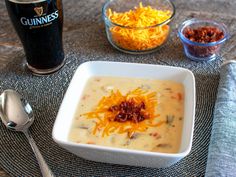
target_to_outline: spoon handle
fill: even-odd
[[[41,172],[43,177],[54,177],[53,173],[52,172],[44,159],[39,150],[37,146],[30,133],[31,132],[25,131],[24,133],[28,140],[36,157],[38,161],[39,167],[40,165]]]

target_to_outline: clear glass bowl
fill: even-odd
[[[108,40],[112,46],[121,51],[126,53],[135,54],[139,54],[150,53],[157,50],[161,46],[167,41],[169,34],[171,30],[170,26],[170,22],[173,18],[175,14],[175,8],[173,4],[170,0],[140,0],[142,1],[134,0],[111,0],[106,2],[102,10],[102,14],[105,24],[106,32]],[[170,17],[164,21],[158,24],[152,25],[154,26],[138,27],[124,26],[117,24],[113,22],[109,19],[108,14],[109,9],[119,13],[123,12],[127,12],[135,7],[139,7],[139,3],[141,1],[143,6],[150,6],[155,9],[165,11],[170,11]],[[140,34],[150,34],[150,32],[155,35],[152,36],[146,35],[144,39],[142,38]],[[163,33],[159,33],[159,31],[164,31]]]
[[[217,59],[220,57],[220,52],[222,47],[224,43],[229,37],[229,33],[226,26],[223,24],[218,23],[212,20],[192,19],[191,19],[184,22],[179,26],[178,30],[178,34],[180,39],[183,44],[185,55],[190,59],[194,61],[209,61]],[[189,28],[191,29],[195,29],[200,27],[214,27],[218,29],[222,32],[223,32],[224,36],[223,38],[217,41],[213,42],[205,43],[201,43],[189,40],[184,34],[185,29]]]

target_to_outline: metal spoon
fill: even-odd
[[[52,177],[54,176],[44,159],[40,152],[31,135],[28,130],[29,128],[32,124],[34,120],[33,110],[32,109],[29,103],[20,95],[15,91],[13,90],[5,90],[0,96],[0,116],[2,120],[2,121],[6,126],[9,129],[15,131],[19,131],[24,133],[28,140],[38,161],[43,177]]]

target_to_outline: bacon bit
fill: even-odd
[[[193,29],[188,27],[183,31],[183,35],[191,41],[205,44],[215,42],[220,40],[224,38],[225,35],[223,31],[220,29],[216,27],[212,26],[204,26],[196,28]],[[220,47],[220,45],[207,46],[189,45],[188,43],[187,48],[188,52],[192,55],[196,57],[204,58],[213,55],[219,51]]]
[[[102,80],[100,78],[96,78],[95,80],[96,82],[100,82]]]
[[[154,137],[158,135],[157,131],[156,133],[153,134]]]
[[[171,99],[178,99],[176,100],[181,101],[183,98],[182,94],[178,92],[177,94],[173,96],[172,94]]]
[[[96,143],[92,141],[88,141],[87,144],[96,144]]]
[[[85,100],[89,97],[91,96],[89,95],[84,95],[82,98],[82,100]]]
[[[224,38],[224,34],[223,31],[216,27],[212,26],[202,26],[204,27],[199,27],[195,29],[190,28],[186,28],[184,31],[184,33],[185,37],[192,41],[202,43],[206,43],[215,42]]]
[[[155,147],[162,148],[171,148],[173,146],[171,144],[167,144],[163,143],[164,144],[159,144]]]
[[[151,133],[148,135],[155,137],[153,138],[157,139],[161,138],[161,135],[158,133],[156,132],[155,133]]]
[[[162,125],[165,122],[160,122],[155,124],[153,120],[160,115],[155,115],[156,104],[157,106],[156,96],[156,92],[152,92],[150,93],[139,88],[129,92],[125,95],[122,95],[119,90],[115,91],[117,92],[111,91],[110,95],[106,97],[104,96],[100,101],[93,112],[91,112],[84,114],[89,119],[97,119],[96,125],[93,130],[93,134],[97,134],[96,133],[98,129],[103,129],[102,137],[107,136],[112,133],[116,132],[120,134],[127,133],[131,135],[135,132],[143,132],[149,127]],[[116,116],[120,115],[120,111],[124,111],[123,114],[128,117],[118,117]],[[140,115],[144,117],[138,118],[135,114],[137,110],[139,116]],[[127,103],[132,105],[127,106]],[[131,115],[130,118],[126,115]],[[129,110],[124,110],[127,109]]]
[[[112,36],[113,41],[115,41],[117,45],[125,49],[132,50],[145,50],[154,48],[161,45],[165,42],[167,38],[169,33],[169,29],[170,29],[168,25],[163,25],[150,28],[145,28],[159,24],[165,21],[170,18],[171,12],[167,10],[164,11],[155,9],[150,6],[143,6],[140,1],[139,5],[140,6],[126,12],[122,12],[118,13],[109,9],[107,13],[108,18],[113,22],[117,24],[132,28],[118,27],[120,26],[111,27],[110,29]],[[134,29],[136,28],[143,28],[145,29]]]
[[[178,99],[180,102],[182,99],[182,94],[181,93],[177,93]]]
[[[135,123],[137,123],[144,120],[149,118],[149,114],[144,114],[145,109],[145,105],[144,102],[142,102],[139,104],[138,104],[132,99],[130,100],[121,102],[120,105],[110,106],[112,107],[108,108],[108,111],[112,112],[116,114],[114,121],[121,122],[131,121]]]

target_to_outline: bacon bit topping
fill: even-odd
[[[156,132],[154,133],[150,133],[149,135],[154,137],[156,139],[160,139],[161,137],[162,136],[158,133]]]
[[[204,27],[199,27],[195,29],[189,28],[187,28],[185,29],[183,35],[184,33],[185,37],[192,41],[202,43],[206,43],[215,42],[219,40],[224,38],[224,32],[219,29],[213,26],[202,26]]]
[[[91,112],[84,114],[89,119],[97,119],[95,127],[92,134],[96,134],[98,129],[102,129],[102,136],[107,136],[111,133],[117,132],[121,134],[126,133],[131,136],[136,132],[141,132],[145,131],[148,127],[161,126],[164,122],[154,123],[154,119],[160,115],[155,115],[155,109],[157,105],[156,96],[156,92],[147,93],[149,92],[144,90],[138,88],[129,92],[123,96],[119,90],[115,91],[117,92],[111,91],[110,95],[106,97],[104,96],[100,101],[93,112]]]
[[[182,101],[183,100],[183,96],[179,91],[178,93],[171,96],[171,99],[177,99],[178,101]]]
[[[142,29],[134,29],[137,28],[143,28],[153,26],[161,23],[170,18],[171,12],[167,10],[164,11],[155,9],[150,6],[143,6],[140,1],[139,7],[133,7],[135,8],[126,12],[122,12],[118,13],[108,8],[107,14],[108,18],[113,22],[120,25],[125,26],[125,27],[118,27],[120,26],[111,27],[110,29],[112,36],[113,41],[115,41],[117,45],[125,49],[132,50],[145,50],[154,48],[164,43],[168,36],[169,32],[169,25],[163,25],[150,28]],[[126,27],[130,27],[132,28],[124,28]]]
[[[171,144],[167,144],[163,143],[164,144],[159,144],[155,147],[162,148],[171,148],[173,146]]]
[[[209,43],[218,41],[224,38],[224,32],[218,28],[213,26],[202,26],[204,27],[200,27],[193,29],[189,27],[188,27],[183,31],[183,35],[190,40],[194,42],[203,43]],[[205,58],[205,57],[209,57],[216,54],[220,49],[220,44],[219,44],[212,46],[203,46],[193,45],[187,44],[187,49],[190,54],[196,57]]]
[[[91,96],[89,95],[84,95],[82,98],[82,100],[85,100]]]
[[[87,144],[96,144],[96,143],[92,141],[88,141]]]
[[[95,80],[96,82],[100,82],[102,80],[100,78],[96,78]]]
[[[116,115],[113,121],[122,122],[131,121],[135,123],[137,123],[144,120],[149,118],[149,114],[144,114],[145,109],[145,105],[144,102],[139,103],[141,104],[134,103],[136,102],[132,99],[133,100],[123,101],[118,105],[113,106],[109,108],[108,107],[108,111],[115,113]]]
[[[180,102],[182,99],[182,94],[181,93],[177,93],[178,99]]]

